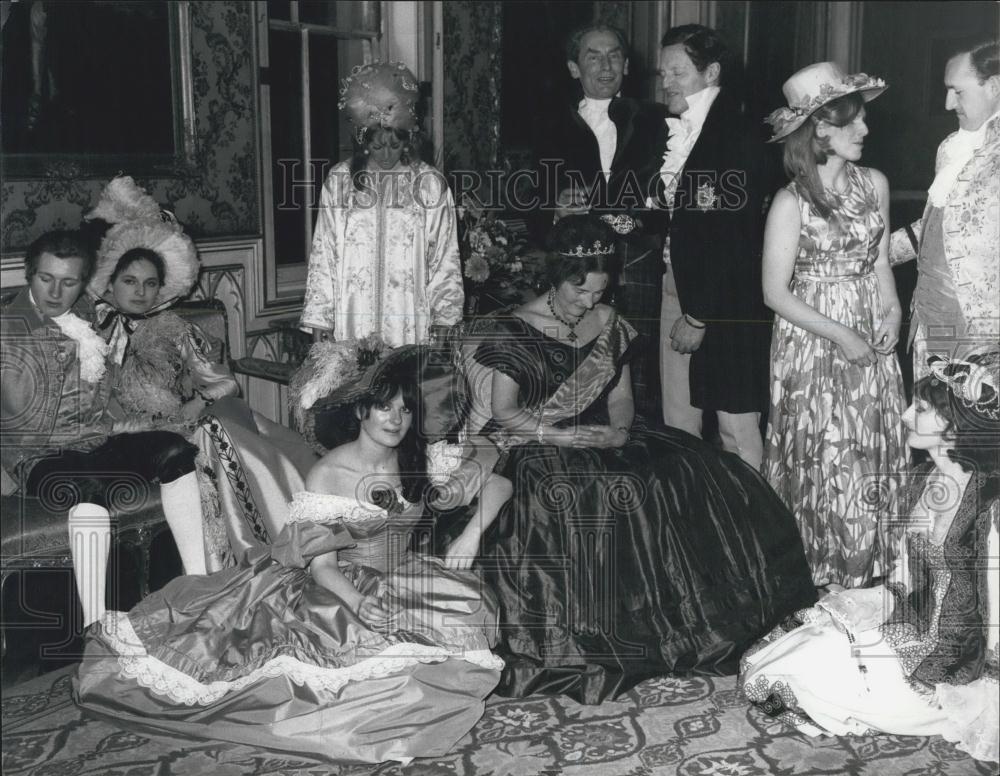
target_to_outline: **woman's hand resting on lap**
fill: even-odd
[[[366,595],[361,601],[357,609],[357,613],[359,618],[374,630],[388,630],[391,619],[391,614],[378,597],[371,595]]]
[[[586,425],[573,428],[560,429],[560,436],[552,439],[546,438],[547,441],[562,447],[585,448],[619,448],[625,445],[628,440],[628,434],[623,430],[604,425]]]

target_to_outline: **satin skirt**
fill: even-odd
[[[379,594],[395,616],[391,629],[378,633],[359,620],[338,596],[316,583],[305,569],[284,567],[263,556],[248,566],[225,570],[213,575],[180,577],[147,598],[129,613],[110,612],[87,633],[84,657],[74,681],[74,697],[83,708],[128,727],[191,738],[233,742],[343,762],[377,762],[444,755],[482,716],[485,698],[497,683],[502,664],[489,650],[495,638],[496,605],[474,573],[448,570],[436,559],[410,554],[401,566],[386,576],[366,567],[345,567],[344,572],[361,593]]]
[[[667,674],[734,675],[742,652],[789,613],[815,602],[815,593],[794,518],[759,474],[734,455],[725,453],[680,430],[635,431],[630,442],[621,449],[570,449],[533,443],[513,448],[499,470],[514,482],[514,496],[487,537],[482,571],[501,602],[501,639],[498,653],[507,663],[497,692],[504,695],[565,694],[582,703],[594,704],[621,694],[648,677]]]

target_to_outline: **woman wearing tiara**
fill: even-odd
[[[910,447],[930,454],[930,461],[912,472],[892,511],[898,527],[889,548],[891,569],[884,584],[828,594],[813,608],[797,614],[756,645],[742,661],[739,686],[748,699],[764,711],[807,734],[860,735],[883,732],[899,735],[941,735],[977,759],[997,762],[1000,727],[1000,688],[998,684],[998,637],[1000,633],[1000,574],[995,563],[1000,553],[1000,352],[994,350],[954,361],[931,361],[929,375],[915,384],[913,405],[903,415]]]
[[[789,613],[816,598],[792,516],[758,474],[739,459],[679,430],[649,431],[634,415],[628,360],[636,331],[600,300],[611,279],[614,232],[595,216],[577,215],[562,218],[551,232],[548,270],[552,290],[501,318],[479,347],[475,359],[493,372],[489,386],[481,382],[473,390],[489,389],[493,419],[484,431],[507,452],[498,470],[514,483],[514,495],[485,541],[483,567],[502,604],[500,653],[507,663],[498,692],[508,695],[566,694],[583,703],[597,703],[620,694],[647,677],[671,673],[733,674],[742,651]]]
[[[86,709],[127,725],[186,736],[241,743],[339,761],[375,762],[445,754],[481,717],[484,700],[497,682],[502,662],[490,652],[496,633],[496,603],[477,577],[457,564],[405,551],[412,526],[422,513],[427,480],[410,349],[401,349],[364,370],[357,362],[342,370],[325,407],[338,406],[353,439],[331,450],[306,476],[306,490],[294,495],[285,527],[274,543],[248,556],[242,566],[205,577],[178,578],[128,612],[110,612],[87,634],[86,651],[73,687],[79,703]]]

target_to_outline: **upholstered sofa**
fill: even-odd
[[[0,623],[0,653],[3,657],[4,684],[11,675],[30,676],[33,661],[47,665],[48,658],[71,657],[80,633],[80,612],[73,579],[66,511],[19,493],[2,497],[0,520],[0,599],[3,614]],[[131,606],[157,585],[180,573],[182,569],[160,507],[158,488],[147,489],[141,500],[112,509],[112,559],[108,576],[109,604],[116,606]],[[229,351],[225,305],[220,300],[183,302],[173,309],[180,315],[198,324],[207,334],[212,359],[226,363]],[[4,301],[14,293],[5,293]]]

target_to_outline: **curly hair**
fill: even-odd
[[[555,288],[567,281],[577,285],[582,284],[588,273],[606,273],[612,280],[617,270],[616,254],[575,256],[564,255],[579,247],[589,250],[598,242],[605,246],[615,246],[617,235],[611,227],[597,217],[589,214],[566,216],[560,219],[551,230],[547,242],[548,253],[545,269],[546,280]]]
[[[927,402],[947,423],[944,434],[949,446],[947,453],[949,458],[959,464],[963,470],[986,473],[991,484],[990,490],[995,498],[1000,482],[1000,421],[992,419],[976,411],[956,396],[949,386],[932,375],[921,379],[914,385],[914,398]],[[975,363],[980,359],[973,354],[968,360]]]

